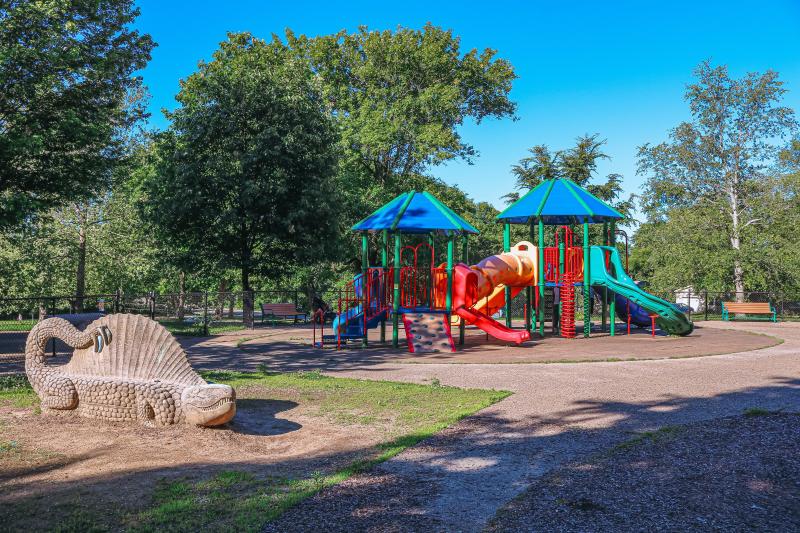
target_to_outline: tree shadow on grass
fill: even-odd
[[[576,402],[568,409],[545,416],[512,420],[487,411],[468,418],[376,468],[356,474],[351,480],[325,490],[295,507],[267,527],[267,531],[360,531],[375,528],[390,530],[479,530],[505,503],[525,490],[536,478],[568,462],[613,447],[641,431],[739,413],[748,408],[800,410],[800,378],[776,375],[769,386],[746,388],[710,397],[669,397],[658,401],[636,402],[584,400]],[[346,468],[354,463],[369,467],[364,458],[375,457],[392,446],[388,444],[377,448],[367,446],[345,452],[321,451],[274,461],[233,460],[222,463],[201,461],[181,466],[128,470],[111,474],[98,473],[74,479],[50,480],[44,486],[37,477],[37,466],[17,468],[0,493],[0,520],[10,529],[53,528],[70,508],[68,503],[76,501],[99,516],[106,511],[112,523],[129,511],[149,507],[158,485],[175,480],[207,480],[226,471],[250,472],[258,482],[245,490],[267,486],[276,478],[310,479]],[[293,402],[273,402],[266,400],[243,400],[243,411],[270,416],[290,408]],[[242,431],[277,439],[288,426],[262,425],[249,426],[246,421]],[[205,524],[219,524],[219,518],[207,517]],[[91,453],[108,453],[108,448],[100,448]],[[51,513],[54,506],[63,511]]]

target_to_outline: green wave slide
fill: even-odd
[[[590,253],[590,278],[592,286],[606,287],[613,292],[621,295],[650,312],[658,315],[656,322],[661,330],[671,335],[688,336],[693,330],[693,323],[687,319],[686,315],[669,302],[648,293],[639,288],[625,272],[618,252],[614,247],[598,246],[591,246]],[[605,252],[610,252],[609,268],[606,267]]]

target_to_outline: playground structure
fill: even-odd
[[[568,179],[551,179],[540,184],[496,217],[503,225],[503,251],[469,267],[468,235],[478,231],[428,192],[402,194],[354,226],[353,230],[362,232],[362,271],[349,283],[340,301],[333,327],[339,348],[347,339],[360,339],[366,347],[368,330],[379,326],[381,343],[386,341],[386,321],[393,320],[392,345],[398,347],[398,325],[402,316],[410,352],[447,349],[455,350],[450,326],[458,326],[460,345],[464,342],[465,326],[472,325],[500,340],[520,344],[530,339],[534,331],[544,337],[546,316],[550,316],[553,333],[566,337],[576,336],[577,294],[583,293],[583,337],[590,337],[594,294],[601,305],[601,330],[615,336],[617,317],[639,326],[656,326],[670,335],[689,335],[694,326],[676,306],[644,291],[628,276],[616,245],[616,222],[623,217],[618,212]],[[524,329],[513,329],[510,302],[524,291]],[[380,266],[370,266],[369,234],[380,234]],[[511,225],[529,225],[530,239],[511,246]],[[435,243],[437,235],[447,237],[447,261],[437,264]],[[590,245],[591,224],[602,225],[601,245]],[[454,263],[456,241],[461,240],[461,263]],[[403,235],[414,235],[420,242],[403,246]],[[583,244],[575,244],[576,227],[583,227]],[[555,226],[550,243],[545,240],[545,226]],[[395,239],[391,266],[389,262],[389,242]],[[492,317],[502,310],[505,324]]]

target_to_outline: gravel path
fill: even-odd
[[[548,530],[566,532],[613,531],[800,531],[800,414],[771,414],[767,415],[731,417],[670,428],[617,448],[610,453],[559,468],[533,484],[525,493],[499,512],[489,531],[541,531],[544,523]]]
[[[435,378],[447,385],[511,390],[516,394],[378,466],[371,473],[355,477],[299,505],[268,526],[267,531],[364,531],[417,531],[421,530],[480,531],[500,508],[552,469],[631,438],[631,433],[739,414],[749,407],[800,412],[800,327],[795,324],[704,324],[709,327],[733,327],[784,338],[785,343],[758,351],[693,359],[581,364],[528,365],[385,364],[328,373],[373,379],[424,382]]]

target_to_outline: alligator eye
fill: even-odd
[[[94,349],[95,353],[99,353],[103,350],[105,343],[105,339],[102,333],[98,331],[95,335],[94,340]]]
[[[104,326],[102,326],[100,331],[101,331],[106,345],[110,344],[110,343],[112,339],[112,335],[111,331],[108,327]]]

